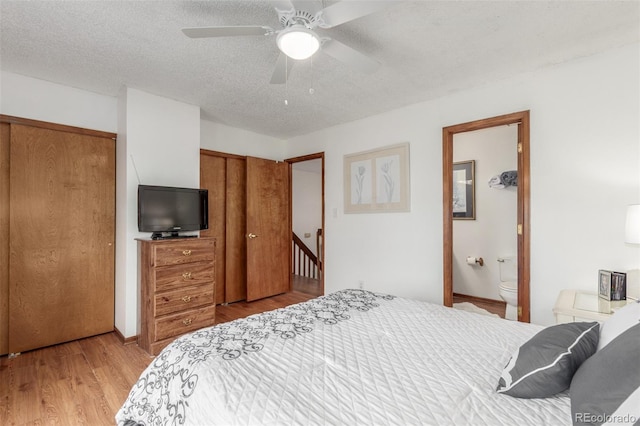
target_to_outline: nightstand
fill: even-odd
[[[564,323],[578,321],[597,321],[601,322],[605,321],[613,314],[614,310],[618,309],[624,306],[628,303],[632,303],[636,300],[629,299],[624,301],[608,301],[601,298],[595,293],[586,292],[577,290],[562,290],[559,295],[555,304],[553,311],[556,317],[556,323]]]

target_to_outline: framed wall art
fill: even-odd
[[[453,163],[453,197],[453,219],[458,219],[475,220],[475,160],[457,162]]]
[[[627,300],[626,289],[626,273],[612,271],[611,294],[611,301],[623,301]]]
[[[599,270],[598,274],[599,280],[599,297],[606,300],[610,301],[612,294],[612,271],[604,270]]]
[[[351,154],[344,156],[344,213],[405,212],[410,211],[409,164],[409,142],[368,151]]]
[[[627,299],[626,292],[626,273],[624,273],[606,270],[599,270],[599,297],[608,301],[624,301]]]

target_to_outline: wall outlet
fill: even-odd
[[[359,289],[362,289],[360,290],[364,289],[364,280],[359,280],[358,283]]]
[[[311,233],[304,233],[304,238],[309,238],[311,237]]]

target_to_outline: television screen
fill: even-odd
[[[208,191],[203,189],[140,185],[138,185],[138,228],[140,232],[151,232],[155,234],[151,237],[157,237],[164,233],[170,233],[176,236],[181,232],[208,229]]]

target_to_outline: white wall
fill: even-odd
[[[327,129],[290,140],[287,157],[325,151],[325,293],[345,288],[355,288],[361,280],[367,289],[442,303],[442,241],[441,222],[442,218],[441,145],[442,126],[436,104],[421,104],[344,125]],[[344,214],[343,193],[343,155],[408,141],[410,145],[410,163],[411,211],[406,213],[386,213]]]
[[[119,135],[117,159],[117,174],[116,281],[116,313],[115,324],[118,330],[126,337],[135,336],[137,332],[138,291],[137,286],[137,244],[134,238],[150,238],[150,233],[139,233],[137,229],[137,184],[199,188],[200,109],[197,107],[129,88],[124,88],[119,97]]]
[[[197,157],[200,140],[194,135],[200,130],[203,148],[275,159],[325,151],[326,249],[326,292],[357,286],[358,280],[364,280],[366,288],[442,303],[442,200],[441,149],[442,127],[521,110],[531,109],[531,322],[546,324],[553,322],[551,309],[560,288],[575,288],[596,291],[598,269],[630,270],[640,268],[640,246],[624,245],[624,224],[626,204],[640,203],[639,48],[637,44],[416,105],[302,136],[286,142],[209,122],[193,117],[198,108],[131,90],[120,103],[126,106],[126,120],[134,126],[123,131],[128,150],[132,131],[139,140],[132,151],[143,181],[161,180],[189,186],[186,181],[198,184],[198,165],[182,155],[187,150]],[[411,169],[411,212],[352,215],[343,215],[343,155],[406,141],[410,141]],[[2,72],[0,113],[119,133],[118,99]],[[131,337],[133,307],[138,301],[127,294],[117,294],[116,323],[120,331]],[[123,171],[119,164],[118,177],[125,176],[125,206],[131,206],[132,171],[128,159]],[[179,164],[187,169],[164,179],[163,175],[171,166],[177,153]],[[145,157],[138,151],[150,146],[159,157]],[[119,228],[117,239],[133,240],[130,223],[123,237]],[[132,291],[129,266],[125,291]],[[125,255],[128,262],[134,256],[129,247]],[[128,153],[118,152],[118,159],[129,158]],[[176,118],[179,124],[175,134],[171,127]],[[119,185],[117,199],[119,210],[122,196]],[[174,151],[175,143],[182,144],[182,151]],[[135,220],[129,211],[125,220]],[[143,121],[139,126],[134,123],[136,117]],[[175,138],[177,132],[186,139]]]
[[[225,153],[255,157],[276,160],[283,160],[285,151],[285,142],[281,140],[249,131],[220,124],[205,120],[201,120],[201,148]]]
[[[0,113],[7,115],[108,132],[117,132],[117,98],[106,96],[13,73],[2,71],[0,75]]]
[[[318,173],[301,170],[297,170],[294,168],[292,172],[292,205],[293,215],[292,220],[293,230],[296,234],[317,257],[316,236],[317,230],[322,228],[322,174]],[[305,233],[309,233],[311,237],[305,237]]]
[[[453,220],[453,291],[457,293],[497,300],[501,300],[498,289],[500,279],[498,257],[517,256],[517,187],[512,186],[501,189],[490,188],[488,184],[489,179],[507,170],[517,170],[517,156],[518,126],[511,125],[455,134],[453,141],[453,162],[475,160],[475,220]],[[484,266],[475,265],[471,266],[466,263],[467,256],[484,258]]]
[[[365,280],[365,288],[442,303],[442,127],[523,110],[531,110],[531,318],[534,323],[549,324],[555,321],[551,310],[560,289],[573,288],[596,291],[598,269],[627,270],[640,267],[640,247],[624,244],[625,205],[640,202],[639,48],[636,44],[462,92],[288,140],[287,157],[325,151],[326,247],[326,292],[357,286],[358,279]],[[411,213],[343,215],[343,155],[403,141],[410,141],[411,169]]]
[[[200,130],[204,128],[203,147],[243,155],[251,154],[262,158],[283,159],[284,142],[243,130],[200,120],[200,108],[125,87],[118,98],[106,96],[17,74],[3,71],[0,75],[0,113],[8,115],[110,132],[118,133],[116,176],[116,300],[115,325],[126,338],[136,335],[138,298],[137,285],[137,254],[135,238],[149,235],[137,233],[137,177],[134,162],[142,183],[190,187],[199,187],[199,164]]]

